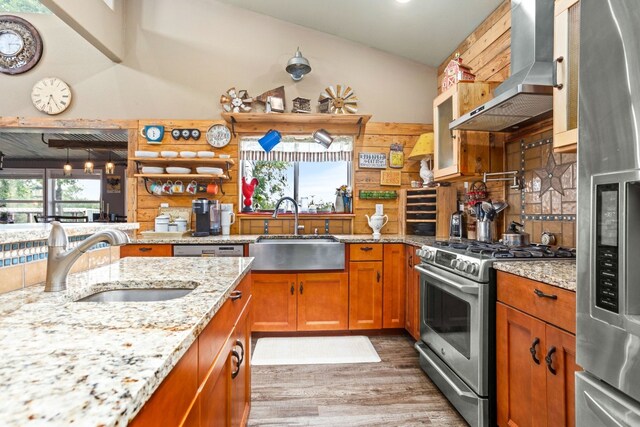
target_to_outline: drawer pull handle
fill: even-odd
[[[410,268],[413,268],[413,257],[411,254],[409,257],[408,264]]]
[[[366,252],[373,250],[373,248],[371,247],[360,247],[360,250]]]
[[[549,350],[545,358],[545,361],[547,365],[549,371],[554,375],[556,375],[557,371],[553,368],[553,361],[552,356],[556,351],[556,347],[552,346]]]
[[[540,361],[537,357],[537,350],[536,348],[540,342],[540,339],[536,337],[532,343],[530,348],[529,350],[531,354],[532,358],[535,363],[539,365]]]
[[[538,297],[545,298],[554,299],[552,300],[557,300],[557,295],[551,294],[547,294],[542,291],[538,289],[535,289],[534,292]]]
[[[233,351],[232,352],[232,358],[236,358],[238,362],[237,361],[237,366],[235,371],[233,371],[231,375],[232,379],[235,379],[238,375],[240,371],[241,360],[239,355],[235,350]]]
[[[147,252],[152,250],[152,248],[150,247],[141,247],[137,249],[141,252]]]
[[[234,290],[230,295],[230,299],[233,300],[237,300],[241,298],[242,298],[242,292],[238,290]]]

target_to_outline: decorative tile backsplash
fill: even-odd
[[[507,200],[510,206],[505,218],[508,225],[512,220],[523,223],[527,232],[531,235],[531,241],[539,243],[542,232],[546,231],[554,234],[559,245],[575,247],[575,228],[577,197],[577,157],[575,153],[554,153],[551,135],[551,130],[530,138],[511,142],[506,145],[507,170],[520,170],[523,180],[522,189],[508,189]]]
[[[24,264],[41,260],[47,258],[47,240],[39,240],[37,241],[32,241],[8,243],[0,244],[0,268],[7,267],[20,264]],[[86,239],[90,235],[74,236],[69,237],[69,248],[74,248],[82,241]],[[108,247],[108,243],[98,243],[89,250],[94,250]]]

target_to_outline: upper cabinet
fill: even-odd
[[[553,97],[553,146],[558,151],[573,151],[577,150],[578,132],[578,88],[580,29],[580,0],[555,0],[554,46],[554,63],[556,76]]]
[[[467,176],[478,175],[490,169],[490,146],[489,132],[449,131],[449,123],[490,99],[492,91],[497,84],[476,82],[459,82],[434,99],[434,160],[433,171],[436,180],[445,180],[462,179]]]

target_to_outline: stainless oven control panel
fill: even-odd
[[[438,266],[462,276],[475,280],[483,281],[489,272],[483,271],[481,261],[470,256],[452,253],[447,251],[441,250],[426,246],[416,252],[425,263]]]

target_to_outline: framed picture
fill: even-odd
[[[359,160],[358,164],[359,168],[384,169],[386,169],[387,165],[387,157],[385,153],[372,153],[361,152],[359,155]]]
[[[106,178],[107,187],[106,189],[106,193],[117,194],[121,193],[121,176],[117,175],[107,175]]]

